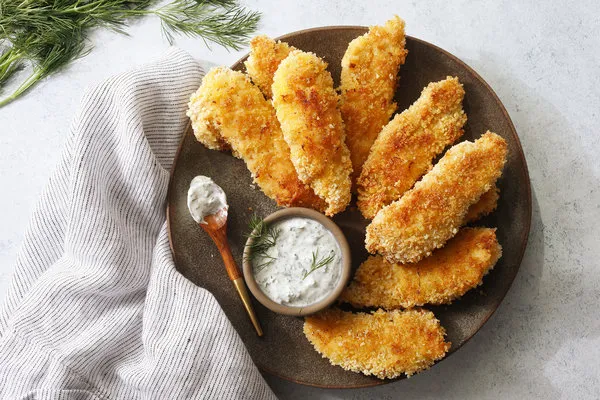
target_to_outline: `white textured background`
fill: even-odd
[[[283,398],[348,398],[359,399],[382,398],[566,398],[600,399],[600,230],[600,131],[600,3],[596,1],[409,1],[246,1],[247,6],[264,12],[260,32],[275,36],[295,30],[324,25],[368,25],[382,23],[395,12],[406,20],[408,34],[430,41],[463,59],[491,84],[507,108],[520,135],[529,166],[534,196],[533,224],[528,247],[521,269],[503,304],[482,330],[461,350],[426,373],[403,381],[371,389],[339,391],[308,388],[268,377],[275,392]],[[152,18],[134,23],[127,37],[100,30],[91,35],[95,48],[90,55],[37,86],[31,93],[0,111],[0,300],[4,296],[30,211],[59,156],[70,122],[86,86],[156,57],[169,46],[161,35],[158,21]],[[230,53],[218,47],[208,50],[200,40],[178,39],[177,44],[197,57],[218,64],[231,64],[244,53]]]

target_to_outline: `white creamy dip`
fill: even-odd
[[[225,193],[222,188],[215,183],[211,178],[204,176],[196,176],[191,182],[188,192],[187,203],[191,215],[196,222],[206,224],[204,220],[205,216],[216,214],[219,210],[224,209],[227,211],[228,207]]]
[[[279,230],[275,245],[268,249],[267,255],[272,257],[273,262],[265,266],[264,262],[270,260],[260,256],[253,260],[253,272],[255,280],[263,292],[272,300],[280,304],[298,307],[308,306],[321,300],[331,293],[340,280],[342,266],[342,258],[340,248],[333,234],[320,223],[308,218],[294,217],[275,222],[270,227]],[[310,273],[314,253],[318,261],[333,255],[332,261]]]

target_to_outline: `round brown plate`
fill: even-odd
[[[302,330],[303,319],[275,314],[254,301],[255,306],[265,332],[261,339],[257,336],[227,275],[213,243],[189,215],[186,200],[188,186],[193,177],[200,174],[212,177],[227,193],[229,205],[229,238],[234,256],[241,265],[248,220],[253,213],[266,216],[277,209],[276,205],[254,186],[243,161],[233,158],[230,154],[207,150],[188,131],[184,137],[174,164],[168,195],[167,217],[171,243],[177,269],[190,280],[212,292],[237,330],[255,363],[264,371],[302,384],[335,388],[352,388],[370,386],[389,382],[347,371],[332,365],[318,354],[304,337]],[[526,246],[531,218],[531,195],[527,167],[517,134],[505,109],[490,87],[468,66],[447,52],[422,40],[407,37],[408,58],[401,70],[396,99],[399,111],[403,110],[418,98],[422,88],[430,82],[444,79],[447,75],[458,76],[465,89],[464,108],[468,116],[464,140],[474,140],[489,129],[506,138],[509,150],[508,160],[499,184],[501,195],[497,211],[476,225],[497,227],[498,238],[503,248],[503,256],[480,288],[473,290],[450,306],[430,307],[445,328],[452,345],[450,352],[456,351],[478,331],[500,304],[516,275]],[[341,59],[349,42],[366,31],[365,27],[325,27],[291,33],[280,38],[300,49],[316,53],[327,61],[334,80],[339,81]],[[345,233],[352,249],[353,268],[357,267],[367,256],[364,246],[364,230],[366,223],[354,206],[334,218]],[[232,66],[242,71],[244,58]]]

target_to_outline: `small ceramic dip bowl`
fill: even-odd
[[[257,228],[249,238],[244,249],[243,264],[243,272],[246,283],[252,294],[262,305],[279,314],[302,316],[315,313],[331,305],[339,296],[348,282],[351,272],[351,259],[349,246],[341,229],[331,220],[324,215],[312,209],[294,207],[276,211],[264,219],[264,224],[268,227],[279,228],[275,245],[269,251],[275,257],[253,257],[253,244],[256,244]]]

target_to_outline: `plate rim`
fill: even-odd
[[[532,218],[532,197],[531,184],[527,162],[519,136],[512,120],[504,105],[492,87],[470,66],[459,58],[443,48],[424,40],[406,34],[406,38],[420,43],[442,53],[463,67],[481,83],[493,97],[508,122],[510,133],[515,141],[518,155],[524,167],[521,172],[524,176],[527,183],[525,188],[527,204],[525,227],[522,239],[522,246],[517,258],[518,264],[514,274],[509,277],[509,283],[506,290],[501,296],[498,305],[484,317],[474,333],[468,336],[460,346],[449,353],[443,358],[435,363],[430,369],[447,359],[463,347],[479,332],[501,305],[513,284],[520,270],[524,255],[527,248]],[[171,205],[170,200],[173,189],[173,178],[186,135],[192,130],[191,121],[188,121],[175,153],[169,174],[169,180],[166,197],[166,220],[168,240],[174,264],[177,265],[177,259],[173,244],[173,237],[171,229]],[[325,389],[354,389],[374,387],[399,381],[405,379],[388,379],[375,381],[368,383],[349,386],[323,385],[300,381],[280,374],[273,370],[255,364],[259,370],[281,379],[301,385]],[[287,33],[273,39],[285,41],[287,38],[302,34],[325,31],[354,29],[367,31],[370,27],[358,25],[333,25],[308,28]],[[242,65],[249,55],[248,51],[229,67],[233,68]]]

